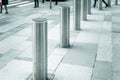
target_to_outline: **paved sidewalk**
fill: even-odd
[[[41,4],[40,8],[35,8],[37,9],[31,8],[34,6],[30,5],[25,7],[15,8],[10,8],[10,12],[8,15],[2,14],[0,14],[0,80],[28,80],[28,79],[32,73],[32,19],[36,17],[46,17],[48,20],[48,55],[49,53],[48,60],[48,73],[56,75],[55,76],[53,80],[119,80],[120,70],[119,65],[120,67],[119,59],[120,55],[119,52],[120,43],[119,39],[120,35],[119,34],[120,30],[119,26],[120,8],[119,4],[118,6],[112,5],[112,7],[110,8],[105,8],[104,7],[102,11],[97,10],[97,8],[92,8],[92,14],[88,16],[88,20],[86,21],[81,21],[81,31],[75,31],[71,28],[73,28],[73,11],[72,0],[70,0],[66,2],[60,2],[58,6],[54,5],[52,10],[49,9],[49,3]],[[70,24],[70,41],[71,47],[69,48],[60,48],[59,45],[59,6],[64,4],[65,6],[65,4],[69,5],[71,9]],[[27,13],[22,13],[25,12]]]

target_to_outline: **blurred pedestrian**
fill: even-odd
[[[105,5],[105,9],[106,8],[110,6],[104,1],[106,0],[102,0],[102,1]],[[94,0],[93,8],[94,7],[95,9],[96,3],[96,2],[99,0]]]
[[[39,0],[34,0],[34,8],[39,7]]]
[[[8,8],[7,10],[8,0],[1,0],[2,4],[0,5],[1,11],[0,9],[0,13],[2,13],[3,5],[4,7],[6,12],[4,13],[7,14],[8,14]]]
[[[58,0],[55,0],[55,5],[58,5]]]

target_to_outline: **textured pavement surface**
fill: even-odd
[[[62,3],[64,2],[59,2],[58,5],[54,5],[52,2],[53,8],[49,10],[49,2],[44,3],[40,3],[40,7],[38,8],[33,8],[33,2],[28,0],[22,1],[18,0],[12,1],[14,0],[10,0],[8,8],[9,9],[9,13],[8,15],[4,14],[4,10],[2,15],[1,13],[0,16],[0,80],[25,80],[29,78],[32,73],[32,19],[38,17],[43,18],[43,17],[48,19],[48,73],[55,75],[53,80],[120,80],[120,25],[120,5],[116,5],[112,4],[112,7],[106,8],[105,9],[103,5],[103,9],[104,10],[100,11],[96,8],[92,8],[92,14],[88,14],[88,16],[87,21],[81,21],[81,31],[77,31],[73,30],[73,11],[72,0]],[[70,13],[70,43],[71,47],[69,48],[60,48],[59,45],[59,39],[60,33],[59,29],[60,25],[59,8],[62,5],[69,5],[71,10]]]

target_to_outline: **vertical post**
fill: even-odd
[[[88,0],[87,3],[87,13],[90,14],[91,14],[91,0]]]
[[[108,4],[110,8],[111,6],[111,0],[108,0]]]
[[[87,20],[87,0],[82,0],[82,17],[81,15],[82,20]]]
[[[118,0],[115,0],[115,5],[118,5]]]
[[[98,0],[98,9],[101,10],[102,10],[102,0]]]
[[[52,9],[52,0],[48,0],[50,1],[50,9]]]
[[[74,20],[73,18],[74,21],[73,22],[75,31],[76,30],[80,30],[80,26],[81,18],[80,20],[81,14],[81,0],[74,0],[74,5],[73,3],[74,7],[73,11],[74,10],[73,16]]]
[[[43,18],[37,18],[33,19],[33,80],[47,80],[47,19]]]
[[[70,10],[69,6],[61,6],[60,9],[60,47],[65,48],[71,47],[70,46]]]

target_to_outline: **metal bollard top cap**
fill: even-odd
[[[71,6],[67,5],[63,4],[65,5],[61,5],[60,7],[65,8],[69,8]]]
[[[45,18],[33,18],[35,19],[31,19],[35,22],[39,22],[39,23],[43,22],[47,22],[47,19]]]

